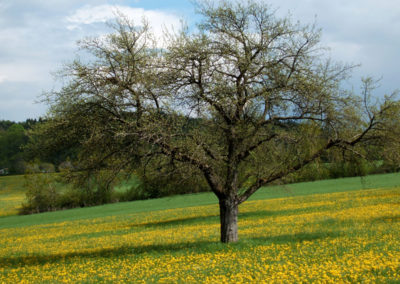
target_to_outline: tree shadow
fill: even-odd
[[[130,225],[130,227],[134,228],[143,227],[166,227],[170,226],[187,225],[193,223],[203,223],[207,222],[208,223],[214,221],[218,221],[219,219],[219,214],[210,214],[210,215],[199,217],[192,217],[180,218],[172,219],[161,221],[154,221]]]
[[[311,207],[297,208],[293,209],[277,210],[263,210],[251,211],[239,213],[239,218],[261,218],[266,217],[283,216],[287,216],[300,214],[304,213],[317,212],[330,211],[328,210],[330,209],[325,206],[309,206]]]
[[[226,250],[237,246],[242,249],[247,246],[259,245],[275,243],[292,243],[315,240],[340,236],[340,232],[324,232],[287,234],[274,236],[248,238],[244,237],[243,240],[237,243],[225,244],[215,241],[184,242],[172,244],[134,245],[124,246],[94,251],[83,251],[60,254],[40,255],[13,256],[7,257],[0,257],[0,267],[5,268],[14,268],[35,265],[40,265],[64,262],[71,262],[75,258],[95,259],[98,258],[111,258],[132,255],[139,255],[147,253],[162,254],[170,254],[182,252],[186,252],[189,250],[194,250],[199,253],[204,252],[210,252],[214,253],[220,251]]]
[[[219,214],[209,214],[209,215],[198,217],[192,217],[178,218],[160,221],[154,221],[135,224],[130,225],[131,228],[154,227],[166,227],[171,226],[186,225],[194,223],[196,224],[203,223],[213,223],[219,221]],[[255,211],[239,212],[238,219],[266,218],[276,216],[286,216],[299,214],[307,212],[327,210],[325,206],[317,207],[309,207],[292,209],[282,210],[259,210]]]
[[[131,255],[140,255],[146,253],[168,254],[174,252],[185,251],[189,249],[207,248],[207,246],[214,244],[215,246],[219,242],[205,241],[198,241],[196,242],[184,242],[172,244],[163,244],[141,245],[138,246],[130,245],[104,249],[93,251],[78,251],[67,253],[44,255],[32,255],[20,256],[0,257],[0,267],[5,268],[12,268],[30,265],[39,265],[70,261],[74,258],[110,258]]]
[[[286,234],[274,236],[248,238],[249,241],[259,244],[263,244],[267,243],[269,244],[274,243],[278,244],[291,243],[300,243],[306,241],[311,241],[320,240],[328,238],[336,238],[341,236],[343,234],[339,231],[319,231],[311,233],[307,232],[302,232],[291,234]]]
[[[378,218],[374,218],[370,221],[373,222],[371,223],[378,222],[393,223],[400,222],[400,215],[385,215],[387,216],[376,217]]]

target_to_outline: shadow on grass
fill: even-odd
[[[146,253],[155,254],[168,254],[174,252],[184,251],[191,249],[207,248],[211,245],[218,245],[218,243],[209,241],[199,241],[193,243],[185,242],[174,244],[160,244],[137,246],[134,245],[130,246],[124,246],[93,251],[79,251],[61,254],[41,255],[33,255],[9,257],[0,257],[0,267],[5,268],[11,268],[29,265],[41,265],[49,263],[59,263],[57,262],[65,263],[74,262],[74,258],[84,258],[88,259],[103,258],[110,258],[131,255],[138,255]]]
[[[179,218],[161,221],[155,221],[136,224],[132,224],[131,226],[132,228],[139,227],[165,227],[169,226],[186,225],[193,223],[199,224],[200,223],[210,223],[214,222],[219,221],[219,214],[210,214],[210,215],[199,217],[195,217]]]
[[[328,206],[324,205],[322,206],[312,206],[301,208],[290,209],[282,210],[275,210],[271,211],[267,210],[259,210],[255,211],[245,212],[239,214],[239,218],[260,218],[267,217],[284,216],[288,216],[306,213],[330,211],[332,208]]]
[[[130,255],[134,257],[145,253],[157,255],[161,255],[179,253],[184,253],[190,251],[197,253],[212,253],[232,249],[238,249],[236,250],[246,249],[250,246],[278,243],[296,243],[305,241],[309,241],[339,236],[340,232],[315,232],[313,233],[297,233],[292,235],[288,234],[268,237],[243,238],[243,240],[236,243],[224,244],[214,241],[183,242],[174,244],[160,244],[136,246],[124,246],[94,251],[88,251],[74,252],[63,254],[41,255],[16,256],[12,257],[0,257],[0,267],[5,268],[14,268],[32,265],[41,265],[55,263],[72,263],[81,258],[87,259],[106,258],[122,257]]]
[[[305,241],[309,241],[322,240],[328,238],[337,238],[343,234],[339,231],[318,231],[320,232],[307,233],[303,232],[292,234],[287,234],[268,237],[263,237],[247,238],[248,242],[253,243],[258,245],[263,244],[273,244],[296,243],[300,243]]]
[[[400,222],[400,215],[390,215],[386,216],[383,216],[372,219],[371,222],[378,222],[393,223]]]
[[[284,210],[275,210],[271,211],[267,210],[261,210],[245,212],[239,212],[239,219],[258,218],[265,218],[277,216],[287,216],[305,213],[316,212],[328,211],[331,209],[326,206],[319,206],[317,207],[309,207],[292,209]],[[195,217],[179,218],[161,221],[155,221],[136,224],[131,225],[132,228],[139,227],[164,227],[182,225],[186,225],[194,223],[196,224],[203,223],[214,223],[219,221],[219,214],[208,214],[210,215],[199,217]]]

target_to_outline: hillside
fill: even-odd
[[[265,187],[257,192],[249,199],[251,200],[287,197],[320,193],[325,193],[362,189],[400,186],[400,174],[396,173],[391,174],[371,175],[362,178],[358,177],[327,180],[312,182],[307,182],[278,186]],[[131,207],[136,208],[150,208],[155,210],[179,207],[183,207],[209,204],[213,204],[217,202],[215,196],[210,193],[201,193],[192,195],[178,196],[158,199],[151,201],[136,201],[134,206],[124,203],[111,206],[112,210],[130,210]],[[6,176],[0,177],[0,217],[5,216],[16,215],[21,203],[25,201],[24,176],[20,175],[14,176]],[[103,207],[95,207],[90,209],[85,209],[89,212],[103,212]],[[40,217],[28,217],[29,221]],[[65,213],[55,213],[55,216],[62,215]],[[151,206],[147,206],[150,202]]]
[[[3,216],[14,215],[18,213],[18,209],[25,198],[25,190],[23,186],[24,182],[24,178],[20,174],[15,176],[0,176],[0,217]]]
[[[359,179],[347,179],[300,184],[264,189],[251,200],[240,206],[239,223],[239,243],[226,245],[219,243],[219,221],[216,200],[209,194],[202,194],[116,204],[25,216],[10,216],[0,218],[0,283],[75,282],[158,282],[167,283],[200,282],[216,283],[227,282],[309,282],[313,281],[334,282],[400,282],[400,188],[364,189],[378,182],[383,187],[395,183],[397,175],[368,176],[362,185]]]

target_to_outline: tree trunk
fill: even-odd
[[[238,241],[238,227],[237,223],[238,215],[238,206],[236,202],[228,197],[229,198],[220,199],[219,203],[220,209],[221,236],[221,242],[225,243]]]

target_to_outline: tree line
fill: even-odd
[[[28,172],[59,172],[69,167],[78,169],[79,151],[79,138],[70,136],[65,140],[66,135],[64,131],[57,128],[54,120],[38,119],[28,119],[22,122],[16,122],[8,120],[0,120],[0,169],[4,170],[0,175],[24,174]],[[393,134],[394,137],[379,145],[368,145],[357,152],[349,152],[342,149],[324,154],[316,162],[282,182],[310,181],[323,179],[358,176],[369,174],[396,172],[400,170],[400,158],[399,149],[396,144],[397,125],[392,125]],[[153,170],[148,164],[146,169],[136,169],[136,173],[149,184],[153,181],[159,183],[152,189],[148,188],[149,194],[142,197],[159,197],[172,191],[166,190],[165,194],[156,192],[159,185],[166,185],[172,177],[167,175],[159,181],[155,181],[154,176],[156,170],[168,172],[168,161],[159,161],[153,164]],[[200,119],[192,119],[191,128],[199,124]],[[286,127],[295,129],[298,125],[289,123]],[[394,116],[392,124],[397,120]],[[194,191],[202,191],[195,187]],[[184,179],[182,173],[179,178]],[[192,184],[187,188],[193,188]]]
[[[22,174],[25,172],[27,163],[29,159],[26,154],[24,148],[27,144],[29,140],[28,135],[28,131],[32,129],[37,123],[44,122],[41,118],[37,119],[28,119],[22,122],[16,122],[8,120],[0,120],[0,175],[13,174]]]

